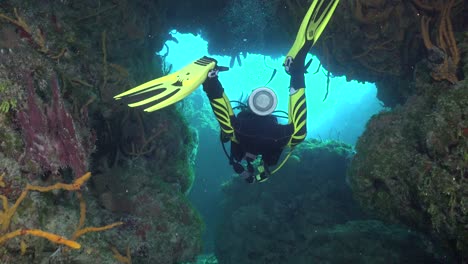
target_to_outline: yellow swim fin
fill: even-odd
[[[300,50],[307,42],[311,42],[312,46],[316,43],[329,21],[339,2],[339,0],[314,0],[311,5],[304,18],[302,22],[298,32],[294,43],[290,50],[287,54],[286,59],[284,64],[288,66],[288,60],[290,61],[294,59]]]
[[[176,72],[140,85],[127,91],[113,97],[117,100],[124,99],[128,106],[133,107],[146,107],[143,111],[150,112],[155,111],[175,103],[183,99],[191,93],[203,83],[208,76],[208,72],[216,67],[216,61],[208,57],[204,57],[193,62]]]

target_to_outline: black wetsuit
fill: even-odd
[[[263,160],[266,165],[271,166],[276,164],[283,149],[288,143],[294,131],[294,126],[290,124],[285,125],[279,124],[276,117],[271,115],[264,116],[260,116],[246,109],[235,115],[230,116],[230,119],[236,140],[231,140],[231,154],[236,161],[241,161],[246,153],[257,155],[262,155]],[[204,82],[204,89],[210,99],[222,96],[224,90],[217,78],[213,78]]]
[[[306,133],[306,125],[307,113],[305,92],[304,69],[304,61],[308,50],[307,47],[299,52],[295,60],[294,67],[290,71],[291,78],[290,85],[289,108],[288,124],[284,125],[278,123],[276,117],[271,115],[265,116],[259,116],[248,110],[245,110],[235,115],[228,99],[221,84],[216,76],[206,79],[203,84],[203,88],[209,99],[213,112],[221,127],[221,137],[224,142],[231,141],[231,158],[238,162],[250,154],[254,156],[261,155],[264,165],[269,166],[276,165],[283,150],[286,146],[294,147],[305,139]]]

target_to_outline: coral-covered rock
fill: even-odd
[[[146,170],[143,161],[137,161],[125,167],[119,167],[102,174],[98,174],[93,177],[93,189],[96,194],[100,194],[99,199],[100,204],[117,216],[125,223],[113,240],[117,247],[124,249],[128,246],[131,251],[132,259],[138,263],[176,263],[192,261],[202,250],[201,236],[203,225],[200,217],[190,204],[186,197],[180,191],[178,186],[164,182],[157,174]]]
[[[0,194],[8,198],[10,208],[26,184],[51,185],[57,182],[68,182],[89,168],[97,178],[81,191],[87,202],[86,226],[100,226],[114,222],[119,218],[126,223],[120,228],[96,235],[87,234],[79,238],[83,246],[81,251],[61,251],[57,245],[32,237],[26,238],[27,250],[20,256],[20,239],[13,239],[0,249],[0,263],[116,263],[113,255],[117,251],[124,255],[127,248],[135,262],[160,263],[173,263],[191,261],[201,250],[201,221],[184,196],[191,186],[194,176],[192,169],[196,138],[176,109],[172,107],[150,114],[132,110],[112,99],[114,95],[137,84],[162,75],[160,58],[153,53],[161,47],[169,28],[164,10],[173,3],[158,1],[120,1],[104,0],[98,3],[92,0],[76,1],[32,1],[13,0],[0,2],[0,21],[2,25],[0,32],[0,175],[5,172]],[[76,202],[75,196],[66,192],[55,191],[45,195],[29,194],[13,218],[11,228],[21,227],[50,229],[68,237],[74,232],[79,220],[80,204]],[[98,177],[110,174],[110,168],[121,173],[104,181]],[[132,170],[126,169],[129,163],[141,165],[139,174],[131,165]]]
[[[468,129],[468,87],[466,81],[450,88],[441,84],[431,87],[426,87],[428,93],[418,97],[411,98],[405,105],[390,112],[382,113],[372,118],[356,146],[357,154],[354,159],[350,171],[350,177],[354,194],[362,206],[389,221],[403,223],[420,230],[428,231],[444,242],[446,246],[457,252],[461,257],[468,252],[468,235],[466,228],[468,221],[468,180],[467,175],[468,163]]]

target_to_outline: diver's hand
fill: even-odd
[[[208,78],[214,78],[218,76],[219,72],[225,71],[229,70],[229,68],[224,66],[216,66],[216,67],[208,72]]]
[[[291,66],[293,62],[293,58],[290,56],[288,56],[283,64],[283,68],[284,67],[286,73],[290,75],[291,74],[290,72]]]
[[[311,58],[304,66],[304,61],[299,60],[293,61],[295,60],[290,57],[288,57],[283,65],[287,74],[292,75],[302,75],[308,73],[307,69],[308,69],[311,64],[312,60]]]
[[[216,59],[210,57],[204,56],[202,59],[202,60],[212,62],[216,63],[215,64],[214,68],[212,69],[208,72],[208,78],[213,78],[217,77],[219,72],[225,71],[229,70],[229,68],[224,66],[220,66],[216,64],[218,63]]]
[[[218,77],[219,70],[218,70],[215,68],[209,71],[207,77],[208,75],[209,80],[210,79]]]

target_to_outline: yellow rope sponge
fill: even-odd
[[[69,247],[74,249],[78,249],[82,247],[81,246],[80,244],[74,241],[66,239],[66,238],[61,236],[36,229],[18,229],[18,230],[8,233],[0,237],[0,244],[1,244],[8,240],[18,236],[29,235],[45,238],[54,243],[61,244]]]

